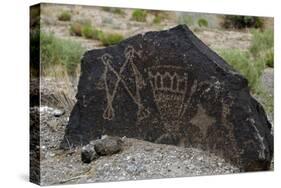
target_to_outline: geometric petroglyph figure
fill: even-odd
[[[186,72],[182,67],[171,65],[160,65],[158,66],[154,66],[148,69],[148,73],[150,82],[153,92],[155,103],[157,107],[161,117],[164,120],[177,120],[181,117],[184,112],[184,104],[187,88],[187,84],[188,80]]]
[[[117,92],[117,90],[120,84],[122,84],[129,95],[133,100],[138,107],[137,117],[139,121],[140,120],[141,120],[147,117],[148,117],[149,113],[150,113],[148,109],[144,107],[142,103],[141,104],[140,88],[141,90],[144,86],[144,81],[142,75],[141,75],[133,61],[133,59],[136,55],[140,56],[139,52],[136,52],[134,48],[132,46],[128,46],[125,50],[125,61],[121,67],[119,71],[117,71],[113,68],[112,63],[112,59],[113,59],[111,55],[107,53],[105,54],[101,57],[102,61],[105,66],[104,79],[105,89],[106,91],[107,105],[104,112],[103,117],[104,119],[111,120],[115,117],[114,111],[113,104],[112,104]],[[127,66],[131,66],[134,76],[135,80],[135,91],[133,92],[128,86],[125,81],[122,77],[122,73],[123,73]],[[114,91],[110,92],[107,80],[107,75],[110,71],[117,77],[117,81],[114,84],[113,90]]]
[[[190,120],[190,124],[191,123],[199,128],[201,133],[203,137],[203,139],[206,138],[208,131],[209,128],[216,122],[215,118],[208,115],[206,111],[202,106],[203,105],[198,105],[198,109],[196,115]]]

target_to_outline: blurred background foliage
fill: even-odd
[[[152,10],[128,9],[105,7],[81,7],[56,5],[50,6],[45,5],[41,7],[41,18],[39,9],[34,9],[31,13],[31,20],[30,41],[31,49],[30,53],[31,61],[31,70],[38,70],[39,60],[41,64],[41,73],[45,76],[59,76],[77,77],[79,74],[80,59],[87,49],[100,48],[116,44],[125,39],[136,34],[152,30],[160,30],[170,28],[179,24],[186,24],[193,32],[239,72],[247,78],[252,92],[259,94],[265,98],[269,98],[265,103],[269,103],[268,107],[273,105],[273,101],[266,95],[264,93],[260,83],[261,77],[265,69],[274,67],[274,44],[273,19],[251,16],[241,16],[195,13],[175,12]],[[234,48],[226,45],[232,34],[237,35],[233,43]],[[239,42],[244,43],[249,38],[250,43],[245,47],[240,48]],[[224,45],[215,45],[221,40],[226,40],[220,42]],[[224,35],[224,37],[217,36]]]

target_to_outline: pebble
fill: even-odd
[[[59,117],[63,115],[64,115],[65,112],[62,110],[56,109],[53,111],[53,115],[56,117]]]

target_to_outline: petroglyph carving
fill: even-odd
[[[177,119],[180,117],[183,111],[183,102],[184,102],[187,89],[187,74],[182,70],[185,70],[181,67],[170,65],[165,65],[161,66],[155,66],[150,68],[148,72],[150,82],[152,89],[155,102],[162,119],[168,120]]]
[[[144,107],[141,101],[140,91],[145,85],[143,78],[137,67],[134,63],[133,60],[136,55],[140,57],[140,52],[135,51],[135,50],[132,46],[128,46],[125,50],[125,57],[126,57],[125,61],[121,67],[119,71],[115,70],[112,64],[113,57],[109,54],[105,54],[101,57],[102,61],[105,66],[104,73],[104,81],[106,94],[107,104],[103,116],[104,119],[111,120],[113,119],[115,115],[113,106],[112,104],[117,92],[117,90],[120,84],[121,83],[129,95],[137,105],[138,107],[137,117],[140,121],[141,120],[147,117],[148,117],[149,113],[150,113],[148,109]],[[127,66],[131,66],[134,75],[135,81],[135,90],[134,92],[129,88],[127,83],[126,82],[122,77],[122,75]],[[110,92],[109,88],[109,84],[107,80],[107,75],[110,71],[116,76],[117,80],[114,84],[114,86],[112,92]]]
[[[205,138],[206,138],[209,127],[216,121],[215,118],[212,117],[207,114],[205,109],[200,105],[198,105],[198,109],[196,115],[190,120],[190,124],[191,123],[199,128],[201,133],[202,133],[204,139]]]

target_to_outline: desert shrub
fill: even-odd
[[[70,34],[76,36],[82,36],[82,29],[83,25],[82,24],[78,22],[75,22],[71,24],[70,27]]]
[[[71,13],[68,11],[63,11],[62,13],[58,15],[58,20],[63,21],[70,21],[71,19]]]
[[[105,33],[107,34],[102,33],[100,37],[100,40],[104,46],[106,46],[113,45],[118,43],[124,39],[123,35],[115,33]]]
[[[85,50],[81,45],[81,44],[74,41],[63,39],[58,38],[53,35],[54,34],[46,33],[41,33],[40,36],[40,51],[41,63],[43,67],[43,68],[47,68],[51,66],[60,65],[62,65],[67,69],[68,73],[72,74],[75,70],[80,62],[80,59]]]
[[[102,10],[108,12],[112,11],[111,10],[111,7],[102,7]]]
[[[69,31],[70,29],[70,34],[76,36],[82,36],[82,31],[85,26],[87,26],[91,25],[91,21],[89,20],[78,20],[76,21],[72,23],[71,23],[70,27]]]
[[[228,50],[222,50],[217,52],[222,56],[222,58],[227,62],[236,70],[240,72],[241,74],[247,78],[249,86],[253,91],[257,91],[259,89],[260,83],[260,77],[264,68],[264,62],[261,60],[254,60],[251,58],[251,54],[248,52],[241,51],[236,49],[230,49]]]
[[[268,29],[268,30],[261,31],[259,30],[252,30],[252,43],[251,41],[250,51],[256,59],[262,59],[265,63],[268,66],[273,67],[274,59],[274,37],[273,30]]]
[[[144,10],[134,10],[132,14],[132,20],[140,22],[146,22],[147,14],[148,13]]]
[[[183,15],[178,16],[178,23],[181,24],[185,24],[189,26],[193,25],[194,23],[194,21],[192,17],[193,16],[187,15],[181,14]]]
[[[85,38],[92,39],[101,40],[102,36],[103,38],[104,33],[100,30],[96,29],[90,24],[85,24],[82,29],[82,34]]]
[[[153,20],[153,23],[156,24],[160,24],[168,15],[162,12],[157,12],[154,14],[155,16]]]
[[[153,23],[156,24],[160,24],[163,19],[161,18],[163,17],[161,17],[157,15],[156,15],[153,20]]]
[[[266,52],[265,50],[265,57],[264,55],[265,59],[265,64],[269,67],[274,67],[274,51],[272,47],[270,50],[269,48]]]
[[[112,12],[115,14],[124,15],[125,15],[125,12],[120,8],[114,8]]]
[[[105,35],[103,31],[98,29],[95,29],[94,32],[94,39],[99,40],[101,40],[104,36]]]
[[[198,26],[201,27],[208,27],[208,21],[206,19],[202,18],[200,18],[197,22]]]
[[[274,35],[272,30],[266,30],[262,31],[258,30],[252,30],[252,43],[251,41],[250,51],[255,58],[264,61],[264,64],[270,67],[273,67],[274,65]]]
[[[102,10],[108,12],[115,13],[113,14],[125,15],[124,9],[123,11],[121,8],[106,7],[102,7]]]
[[[222,25],[225,28],[234,28],[238,29],[247,28],[262,28],[263,26],[263,22],[261,18],[252,16],[239,16],[227,15],[226,17],[225,15]]]
[[[94,28],[91,26],[93,25],[87,24],[83,26],[82,29],[82,34],[85,38],[90,39],[94,38]]]
[[[274,37],[273,30],[267,30],[263,31],[257,30],[252,30],[252,36],[253,36],[251,45],[250,49],[251,53],[256,54],[258,54],[258,52],[266,50],[272,48],[274,44]]]

